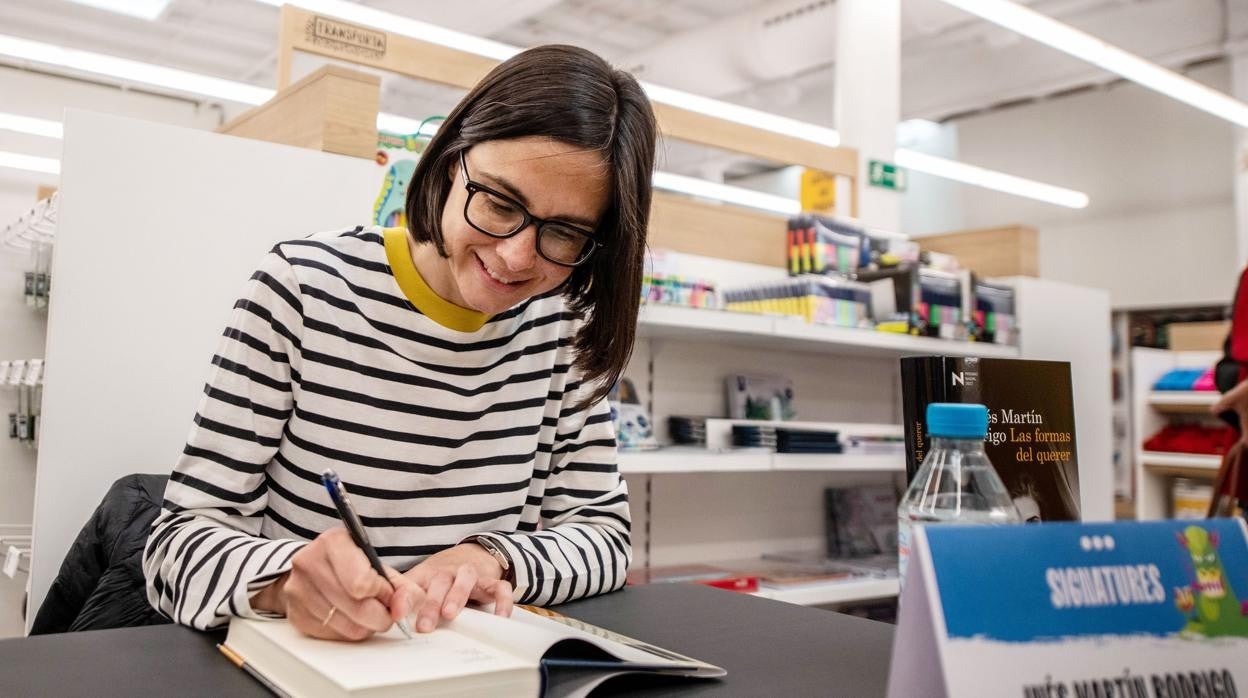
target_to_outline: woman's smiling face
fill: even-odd
[[[432,271],[418,261],[418,268],[436,293],[457,305],[493,315],[562,285],[573,269],[551,262],[537,253],[535,224],[526,227],[510,238],[494,238],[476,229],[465,219],[465,205],[469,195],[458,162],[448,175],[455,178],[440,218],[446,258]],[[584,150],[549,138],[535,137],[485,142],[469,148],[464,157],[468,178],[517,201],[535,217],[566,223],[588,230],[596,229],[608,205],[611,191],[610,170],[601,152]]]

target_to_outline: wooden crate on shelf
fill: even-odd
[[[1037,230],[1021,224],[1003,227],[948,233],[918,238],[917,241],[923,249],[955,256],[963,268],[972,269],[982,277],[1039,276]]]
[[[279,92],[268,102],[246,112],[217,130],[222,133],[363,158],[374,158],[377,148],[377,134],[376,123],[380,100],[380,80],[377,76],[332,65],[327,65]]]
[[[1221,351],[1230,329],[1230,321],[1217,321],[1215,322],[1196,322],[1174,323],[1167,325],[1170,349],[1176,351]]]

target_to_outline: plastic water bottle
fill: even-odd
[[[985,453],[983,440],[987,433],[988,413],[986,406],[976,404],[934,403],[928,405],[926,413],[927,427],[931,440],[928,453],[907,490],[898,508],[899,576],[903,586],[912,544],[914,526],[945,523],[980,524],[1020,523],[1022,520],[1005,487]]]

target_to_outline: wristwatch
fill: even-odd
[[[474,543],[485,549],[500,565],[503,571],[502,579],[508,582],[514,586],[515,582],[514,570],[511,564],[510,558],[506,551],[500,547],[497,543],[488,537],[478,535],[466,538],[464,542]]]

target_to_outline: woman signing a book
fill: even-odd
[[[627,487],[618,474],[614,433],[605,394],[626,366],[635,335],[655,144],[655,116],[637,81],[589,52],[566,45],[531,48],[496,67],[455,107],[421,156],[407,193],[405,229],[355,228],[278,243],[264,259],[239,298],[217,349],[184,451],[178,459],[143,555],[149,600],[178,623],[204,629],[220,626],[231,617],[285,617],[302,632],[319,638],[360,641],[409,616],[423,633],[456,616],[468,601],[491,602],[505,616],[514,602],[547,605],[621,588],[631,556]],[[342,526],[320,478],[326,469],[336,470],[385,568],[380,576]]]

